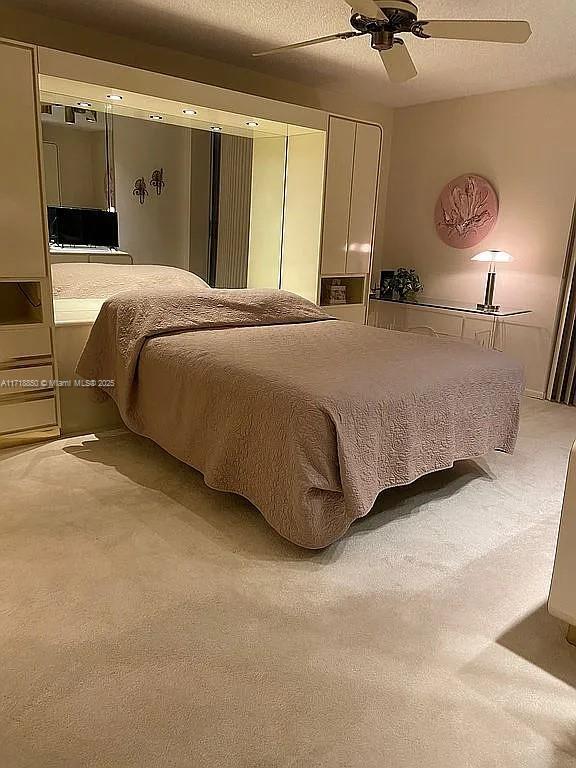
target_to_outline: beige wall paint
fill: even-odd
[[[499,266],[495,301],[503,305],[532,309],[532,314],[514,324],[508,334],[507,350],[525,364],[530,391],[545,392],[559,290],[576,191],[576,145],[573,138],[576,121],[576,82],[571,82],[448,101],[398,110],[395,115],[392,161],[390,171],[385,246],[376,267],[412,266],[420,272],[427,295],[473,302],[482,301],[485,278],[485,266],[470,261],[471,255],[487,248],[499,248],[513,253],[514,263]],[[436,235],[433,216],[435,201],[445,182],[468,171],[483,175],[493,182],[500,199],[500,217],[494,230],[480,247],[461,251],[445,246]]]
[[[250,232],[249,247],[248,274],[247,284],[249,288],[264,288],[279,287],[281,265],[287,139],[283,137],[261,137],[253,140]]]
[[[42,151],[44,174],[45,202],[49,206],[61,206],[60,176],[58,149],[58,145],[52,142],[42,141]]]
[[[127,117],[114,116],[113,124],[116,203],[118,214],[120,247],[132,256],[135,264],[159,264],[187,269],[189,264],[190,236],[190,129]],[[151,173],[158,168],[164,168],[165,186],[160,196],[150,184]],[[142,206],[133,192],[135,180],[142,176],[146,179],[148,194]]]
[[[318,282],[320,255],[324,187],[324,174],[326,142],[324,133],[293,136],[288,138],[281,275],[281,288],[299,294],[314,302],[318,300]]]
[[[44,142],[58,146],[58,163],[61,206],[107,208],[106,183],[106,159],[104,131],[92,131],[44,122],[42,126],[42,137]],[[52,182],[51,178],[47,180],[48,186]],[[45,170],[50,169],[45,165]]]

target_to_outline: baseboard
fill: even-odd
[[[21,430],[17,432],[0,435],[0,449],[23,446],[34,443],[38,443],[56,439],[60,437],[60,428],[57,426],[50,426],[46,427]]]
[[[545,399],[545,393],[541,391],[533,390],[529,389],[525,389],[523,394],[528,397],[536,399]]]

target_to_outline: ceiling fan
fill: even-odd
[[[353,10],[350,22],[354,30],[254,53],[255,57],[271,55],[338,39],[346,39],[370,34],[372,48],[378,51],[390,80],[397,83],[404,82],[417,76],[416,68],[404,41],[397,34],[410,33],[420,39],[434,38],[505,43],[525,43],[531,35],[530,24],[525,21],[418,20],[418,7],[409,0],[344,0]]]

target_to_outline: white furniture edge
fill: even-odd
[[[35,104],[35,116],[34,125],[36,149],[38,156],[38,176],[40,192],[40,202],[42,213],[42,260],[43,270],[36,275],[23,277],[23,281],[31,280],[39,282],[41,290],[42,322],[9,326],[3,326],[2,330],[32,328],[46,328],[50,338],[50,364],[53,370],[54,381],[58,381],[58,368],[55,351],[55,345],[51,274],[49,254],[48,219],[47,215],[44,172],[42,160],[42,139],[40,113],[39,74],[39,49],[36,45],[16,40],[0,37],[0,45],[20,48],[30,51],[32,62],[33,97]],[[58,386],[51,389],[55,412],[55,424],[43,425],[36,427],[30,426],[7,433],[2,433],[0,440],[1,448],[8,445],[59,437],[61,430],[61,413]],[[2,278],[3,281],[18,281],[18,277],[14,278]],[[31,393],[30,398],[36,397],[39,393]],[[0,275],[3,270],[0,264]]]
[[[554,616],[568,623],[568,641],[576,646],[576,441],[572,446],[568,466],[556,553],[548,606],[549,612]]]
[[[44,76],[61,78],[98,85],[167,100],[189,103],[193,105],[239,114],[244,114],[312,129],[327,131],[328,113],[324,111],[209,85],[173,76],[47,48],[39,47],[40,74]]]

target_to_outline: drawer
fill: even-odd
[[[38,390],[49,388],[53,388],[52,381],[54,378],[52,365],[39,365],[5,369],[0,368],[0,397],[27,391]],[[42,384],[43,381],[47,383]]]
[[[52,355],[50,332],[49,328],[45,326],[24,326],[21,328],[13,328],[5,330],[0,329],[0,362],[8,362],[14,360],[23,360],[36,357]]]
[[[22,395],[17,401],[0,401],[0,435],[15,432],[54,425],[57,423],[55,399],[53,395],[43,394],[36,396],[31,395],[25,400]]]

